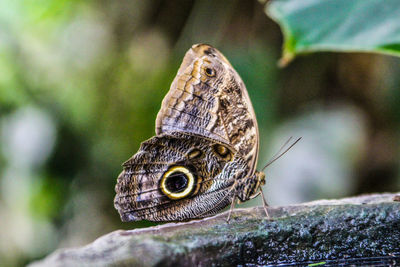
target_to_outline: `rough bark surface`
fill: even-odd
[[[229,223],[226,222],[227,212],[209,218],[182,223],[170,223],[154,227],[125,231],[119,230],[101,237],[85,247],[58,250],[41,261],[35,262],[30,266],[202,266],[232,266],[236,265],[251,266],[259,265],[300,266],[334,266],[338,265],[384,266],[400,264],[400,202],[395,201],[395,194],[377,194],[336,200],[323,200],[297,205],[269,208],[270,219],[265,218],[263,208],[236,209]]]

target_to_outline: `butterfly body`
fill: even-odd
[[[156,136],[142,143],[137,153],[123,165],[124,169],[118,178],[114,203],[123,221],[149,220],[154,221],[179,221],[209,216],[216,213],[237,199],[244,201],[258,195],[265,180],[265,175],[255,170],[258,154],[258,128],[254,112],[244,84],[227,59],[218,50],[208,45],[200,44],[194,46],[187,52],[168,93],[164,99],[156,120]]]

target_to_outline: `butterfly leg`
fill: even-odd
[[[235,203],[235,201],[237,197],[238,187],[237,189],[238,183],[236,179],[235,181],[231,188],[231,193],[233,190],[233,196],[230,208],[227,219],[227,222],[228,224],[231,217],[231,215],[234,209]]]
[[[236,194],[235,194],[232,200],[230,208],[227,219],[227,223],[229,223],[230,218],[234,208],[236,196]]]
[[[263,206],[267,219],[272,220],[272,219],[269,215],[267,207],[269,206],[266,201],[264,197],[264,195],[262,190],[260,187],[260,191],[257,194],[252,197],[252,198],[259,197],[257,196],[261,195],[263,204]]]
[[[267,218],[270,218],[267,208],[269,206],[266,201],[263,193],[262,187],[260,187],[260,191],[259,194],[261,194],[262,199],[263,203],[263,207]]]

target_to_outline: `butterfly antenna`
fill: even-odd
[[[296,144],[300,141],[302,137],[297,138],[291,145],[282,152],[282,151],[290,141],[292,138],[291,136],[282,146],[279,150],[271,159],[263,168],[262,171],[263,171],[269,166],[281,157],[287,152]]]
[[[286,146],[293,138],[292,135],[280,148],[272,157],[270,160],[271,161],[279,155]]]
[[[268,165],[279,155],[286,146],[293,138],[292,135],[280,148],[272,157],[267,164]],[[263,170],[267,167],[265,167],[261,170]]]

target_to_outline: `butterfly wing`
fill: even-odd
[[[154,221],[180,221],[189,219],[206,217],[217,212],[231,203],[241,183],[251,181],[243,178],[254,176],[258,153],[258,128],[254,112],[245,86],[239,76],[224,56],[216,49],[208,45],[201,44],[194,46],[187,52],[168,93],[164,99],[156,120],[156,136],[142,143],[138,152],[123,165],[124,169],[118,178],[114,203],[123,221],[149,220]]]
[[[156,134],[179,132],[191,133],[208,137],[233,146],[243,157],[250,168],[249,175],[254,173],[258,155],[258,128],[255,114],[244,83],[228,61],[217,49],[205,44],[199,44],[193,46],[186,54],[168,93],[164,99],[156,120]]]
[[[124,170],[119,176],[115,190],[117,194],[114,200],[114,205],[119,212],[123,221],[136,221],[140,220],[161,221],[179,221],[205,217],[216,213],[225,207],[232,201],[233,193],[232,188],[236,175],[241,175],[248,172],[247,164],[241,157],[237,157],[237,154],[233,148],[214,140],[194,135],[181,133],[159,135],[143,142],[138,152],[131,159],[124,163]]]

